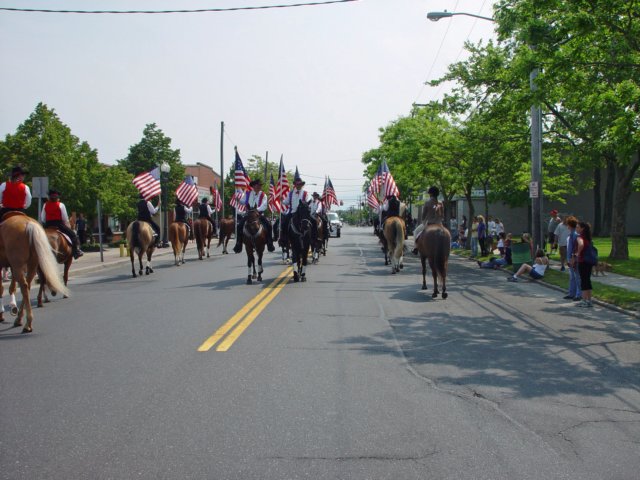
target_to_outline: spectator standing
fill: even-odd
[[[478,215],[478,227],[477,231],[478,239],[482,256],[487,256],[487,226],[484,219],[483,215]]]
[[[502,233],[506,233],[505,230],[503,223],[499,220],[501,219],[496,218],[495,220],[496,228],[496,235],[499,239],[500,234]]]
[[[567,242],[569,234],[569,228],[566,222],[566,216],[562,222],[556,228],[554,232],[555,242],[558,247],[560,257],[561,267],[560,271],[565,271],[565,267],[567,256]]]
[[[493,250],[493,244],[498,240],[496,228],[496,223],[492,216],[489,216],[487,226],[488,231],[487,240],[488,240],[487,245],[487,249],[490,254]]]
[[[449,222],[449,227],[451,235],[453,240],[457,240],[459,234],[458,231],[458,225],[457,221],[455,217],[451,217],[450,221]]]
[[[567,263],[569,270],[569,287],[568,294],[563,298],[566,300],[572,300],[577,301],[582,300],[582,294],[580,286],[580,278],[578,270],[577,261],[574,255],[577,249],[577,239],[578,235],[576,231],[577,223],[577,219],[573,215],[566,218],[566,223],[569,230],[569,233],[567,241],[567,250],[566,254],[568,259]]]
[[[558,225],[562,223],[562,219],[558,215],[558,210],[554,209],[550,212],[550,219],[548,225],[548,241],[550,245],[550,253],[552,253],[556,250],[557,246],[555,242],[555,231]]]
[[[87,222],[82,213],[79,213],[75,224],[78,238],[81,246],[86,243],[86,232]]]
[[[578,234],[577,243],[577,250],[573,255],[577,260],[578,266],[578,270],[580,277],[580,285],[582,292],[582,300],[578,305],[579,307],[592,308],[592,286],[591,282],[592,264],[585,262],[584,253],[586,248],[590,246],[592,242],[591,231],[591,227],[589,223],[580,221],[577,225],[576,230]]]
[[[473,258],[478,256],[478,225],[479,225],[477,217],[473,217],[471,228],[471,257]]]

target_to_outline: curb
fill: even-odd
[[[592,302],[599,306],[636,318],[640,318],[640,312],[631,310],[628,310],[612,304],[607,303],[601,300],[595,299],[597,298],[592,298]],[[535,280],[535,282],[546,287],[547,288],[561,292],[566,290],[553,284],[548,283],[543,280]],[[452,254],[461,259],[469,259],[469,257],[458,255]],[[505,271],[501,269],[496,270],[507,274],[507,279],[511,274]],[[475,259],[474,262],[475,265]]]

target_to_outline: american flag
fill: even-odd
[[[378,210],[379,206],[379,202],[377,196],[373,193],[372,186],[373,185],[370,185],[367,190],[367,202],[370,207],[375,210]]]
[[[160,174],[159,166],[152,170],[138,175],[133,179],[133,183],[143,196],[146,201],[161,193]]]
[[[198,194],[198,190],[197,186],[194,181],[194,179],[191,175],[187,175],[176,191],[176,195],[177,199],[181,201],[185,205],[190,206],[197,200]]]
[[[272,212],[282,212],[282,207],[280,199],[276,194],[276,189],[273,177],[273,174],[271,174],[269,188],[268,199],[268,203],[269,207]]]
[[[275,187],[275,194],[279,202],[282,203],[282,199],[284,199],[288,194],[290,189],[288,180],[285,169],[283,163],[283,158],[281,154],[281,156],[279,168],[278,179],[277,183]]]
[[[397,187],[393,177],[387,165],[385,160],[383,160],[382,169],[383,175],[382,179],[378,180],[380,184],[384,185],[384,196],[385,198],[390,195],[393,195],[399,198],[400,194],[399,190]]]
[[[246,211],[246,206],[241,204],[240,202],[244,194],[245,190],[249,189],[249,185],[251,180],[244,167],[236,148],[235,153],[235,165],[234,182],[236,191],[230,200],[230,205],[235,208],[240,212]]]
[[[212,204],[213,208],[217,211],[220,211],[222,208],[222,200],[219,192],[217,188],[216,188],[212,187],[210,187],[210,192],[212,196]]]
[[[379,165],[378,169],[374,177],[372,178],[371,183],[371,190],[373,194],[377,196],[380,192],[380,188],[383,182],[383,177],[384,173],[383,172],[382,165],[383,164]],[[385,165],[386,167],[386,162]]]
[[[339,205],[335,190],[329,177],[326,178],[322,197],[322,201],[326,209],[329,210],[332,204]]]

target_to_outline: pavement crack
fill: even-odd
[[[400,455],[375,454],[369,455],[356,455],[334,456],[272,456],[266,458],[273,460],[302,461],[334,461],[338,462],[359,461],[383,461],[387,462],[410,461],[419,462],[429,458],[441,452],[434,450],[421,455],[410,455],[406,456]]]

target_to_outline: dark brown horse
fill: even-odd
[[[44,280],[51,290],[68,296],[68,292],[58,271],[56,260],[52,252],[46,233],[39,223],[27,216],[19,213],[5,215],[5,219],[0,226],[0,267],[6,268],[10,266],[12,273],[12,278],[20,288],[22,296],[22,301],[13,326],[21,326],[23,315],[26,309],[26,324],[23,329],[23,333],[28,333],[32,331],[33,316],[30,300],[30,286],[38,268],[43,272]],[[2,297],[4,288],[0,280],[0,321],[3,321],[3,312]]]
[[[153,272],[151,260],[155,247],[155,243],[153,235],[153,230],[150,224],[144,221],[133,221],[128,227],[126,232],[127,242],[129,250],[132,269],[132,273],[133,279],[137,277],[135,268],[134,255],[137,254],[139,262],[139,274],[142,275],[143,271],[142,259],[145,254],[147,257],[147,264],[144,272],[148,275]]]
[[[405,232],[405,224],[401,217],[393,216],[386,219],[383,231],[384,241],[383,245],[385,256],[385,265],[392,264],[392,274],[398,273],[403,267],[403,256]]]
[[[281,217],[278,217],[275,221],[273,227],[273,232],[274,238],[276,238],[281,249],[281,256],[283,264],[287,264],[291,262],[290,255],[290,247],[288,237],[286,236],[286,232],[282,231],[280,227],[282,222],[281,221]]]
[[[417,239],[416,244],[420,255],[422,267],[422,276],[423,280],[422,289],[427,290],[426,279],[426,260],[428,259],[433,278],[434,286],[432,297],[436,298],[439,292],[438,287],[438,277],[440,277],[442,284],[442,298],[445,299],[449,296],[446,292],[446,281],[448,266],[448,261],[450,252],[451,238],[449,231],[440,224],[432,224],[427,226]]]
[[[326,255],[326,246],[325,244],[326,240],[325,236],[324,223],[318,214],[315,219],[317,227],[317,234],[312,243],[312,264],[318,264],[320,255]]]
[[[298,206],[297,211],[293,214],[289,224],[288,236],[291,248],[292,255],[293,275],[294,282],[302,281],[306,283],[306,266],[313,234],[313,220],[310,214],[310,209],[307,203],[301,201]]]
[[[216,248],[223,244],[223,254],[228,254],[227,245],[231,237],[235,231],[235,222],[233,218],[228,217],[220,220],[219,233],[219,240],[218,244]]]
[[[252,209],[247,212],[242,234],[247,257],[248,275],[246,284],[252,284],[252,279],[257,279],[257,281],[262,281],[262,272],[263,274],[262,260],[267,238],[267,233],[260,220],[260,214],[256,209]],[[256,259],[254,253],[257,255],[257,270],[256,267]]]
[[[68,283],[68,274],[73,260],[72,249],[71,245],[64,235],[55,228],[47,228],[45,230],[52,250],[56,258],[57,263],[64,265],[63,280],[65,287]],[[45,304],[49,302],[46,292],[46,282],[44,278],[44,274],[39,269],[38,273],[40,277],[40,286],[37,298],[37,307],[43,307],[43,295]],[[56,295],[57,292],[52,291],[52,295]],[[66,294],[64,297],[67,298]]]
[[[213,233],[213,228],[211,222],[205,218],[200,218],[194,222],[194,235],[195,237],[199,260],[202,260],[205,254],[205,248],[206,250],[206,257],[209,258],[210,256],[209,252],[211,240]]]
[[[169,239],[171,243],[174,255],[174,262],[177,267],[185,263],[184,258],[186,248],[188,241],[188,233],[186,225],[181,222],[175,222],[169,225]]]

